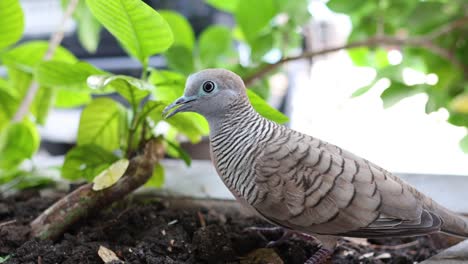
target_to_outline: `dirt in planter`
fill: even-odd
[[[57,242],[28,239],[29,229],[27,223],[57,199],[57,194],[50,197],[40,197],[39,192],[24,192],[16,196],[0,199],[0,257],[10,256],[6,263],[19,264],[38,263],[42,264],[63,263],[104,263],[98,253],[99,246],[103,246],[114,252],[118,258],[126,263],[159,263],[163,264],[190,263],[282,263],[301,264],[317,250],[318,246],[314,241],[305,241],[295,237],[273,248],[265,248],[267,241],[254,232],[244,232],[245,227],[269,225],[257,218],[241,216],[236,210],[223,210],[200,208],[195,207],[187,209],[174,208],[159,199],[130,198],[77,224]],[[362,239],[347,240],[343,238],[332,258],[332,263],[412,263],[421,261],[435,254],[442,248],[448,247],[453,241],[449,242],[441,234],[407,239],[366,240]],[[279,237],[270,237],[267,239],[276,239]],[[112,263],[122,263],[117,260]]]

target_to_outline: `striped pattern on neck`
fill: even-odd
[[[211,137],[211,144],[213,157],[219,173],[222,179],[229,189],[246,199],[250,204],[254,204],[260,197],[254,180],[255,172],[255,159],[264,147],[260,147],[270,140],[275,134],[283,129],[283,127],[260,116],[252,107],[249,103],[242,102],[238,102],[230,106],[230,110],[223,118],[221,125]]]

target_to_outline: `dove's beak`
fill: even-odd
[[[188,97],[182,96],[169,105],[164,109],[162,114],[165,119],[169,118],[179,112],[182,112],[186,110],[190,107],[190,102],[194,101],[197,99],[194,97]],[[169,111],[174,110],[171,112]],[[175,110],[172,109],[176,108],[175,109]]]

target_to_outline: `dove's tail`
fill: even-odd
[[[431,210],[441,217],[443,222],[442,226],[441,231],[452,235],[468,238],[468,217],[462,216],[458,214],[453,212],[446,208],[434,202],[433,202]]]

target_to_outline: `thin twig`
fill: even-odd
[[[0,227],[1,227],[15,223],[16,223],[17,220],[16,219],[12,219],[14,220],[10,220],[5,222],[0,223]]]
[[[458,28],[461,27],[465,26],[468,22],[468,16],[465,16],[439,28],[426,35],[427,40],[432,40],[444,35],[445,35]]]
[[[79,0],[70,0],[70,1],[63,15],[62,19],[56,32],[50,37],[48,48],[43,58],[43,62],[44,61],[50,60],[53,56],[57,48],[60,44],[64,37],[65,29],[66,22],[70,19],[78,4]],[[20,106],[14,116],[12,120],[14,122],[20,122],[29,111],[29,108],[33,101],[35,96],[38,93],[39,85],[36,81],[32,81],[29,87],[25,96],[22,101]]]
[[[457,59],[450,51],[443,48],[432,42],[434,38],[439,37],[452,31],[468,23],[468,18],[463,18],[437,29],[423,36],[406,38],[408,37],[388,36],[374,36],[362,41],[358,41],[335,47],[323,49],[324,50],[305,52],[296,56],[286,57],[273,64],[269,64],[260,69],[256,72],[244,79],[246,86],[250,86],[257,80],[263,77],[270,72],[280,66],[288,62],[322,55],[346,49],[351,49],[361,47],[390,46],[405,46],[422,47],[450,61],[464,70],[464,72],[468,72],[468,66]]]

